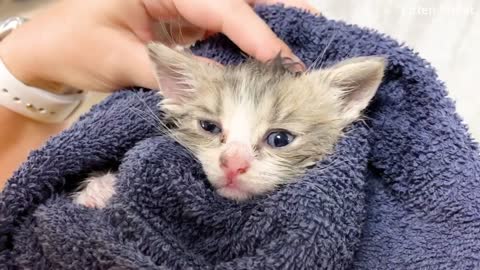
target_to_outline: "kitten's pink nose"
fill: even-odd
[[[253,157],[248,148],[248,147],[243,144],[239,143],[231,143],[227,145],[227,149],[221,154],[220,159],[220,165],[223,170],[226,177],[228,181],[227,185],[232,185],[237,176],[247,172],[250,166],[251,161]]]

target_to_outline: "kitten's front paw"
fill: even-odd
[[[73,195],[73,202],[91,208],[96,208],[100,209],[105,207],[110,199],[115,193],[114,187],[116,179],[115,175],[110,173],[101,176],[91,177],[85,180],[85,184],[83,189]]]

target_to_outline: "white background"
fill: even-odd
[[[480,4],[479,0],[359,0],[312,0],[311,2],[327,17],[377,29],[405,43],[416,50],[424,58],[431,62],[438,72],[440,79],[445,82],[451,97],[456,100],[458,113],[464,118],[476,140],[480,142]]]

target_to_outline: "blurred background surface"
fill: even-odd
[[[440,78],[445,82],[450,95],[456,102],[458,111],[470,128],[471,133],[480,142],[480,74],[478,66],[480,62],[480,0],[406,0],[402,1],[382,0],[310,0],[327,18],[336,19],[376,29],[389,35],[413,48],[436,67]],[[16,14],[31,14],[31,11],[39,8],[55,0],[0,0],[0,20]],[[88,99],[79,114],[85,111],[93,104],[104,98],[105,94],[90,93]]]

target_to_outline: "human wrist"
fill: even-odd
[[[35,35],[31,36],[36,32],[27,27],[34,27],[37,25],[28,23],[19,28],[16,28],[5,37],[0,44],[0,86],[2,89],[0,103],[3,106],[19,114],[40,122],[49,123],[59,123],[64,121],[77,109],[84,99],[83,91],[58,84],[53,80],[44,78],[63,70],[58,70],[59,66],[47,62],[58,58],[48,50],[48,46],[41,47],[39,43],[34,50],[27,44],[33,40],[38,39]],[[7,28],[3,28],[8,32],[8,19],[6,22]]]
[[[20,48],[23,46],[15,40],[15,37],[7,36],[4,40],[0,42],[0,59],[15,78],[28,86],[40,88],[50,92],[58,94],[62,93],[63,88],[60,84],[43,78],[36,70],[40,70],[44,69],[41,63],[30,63],[26,60],[27,58],[36,59],[32,56],[23,55]]]

